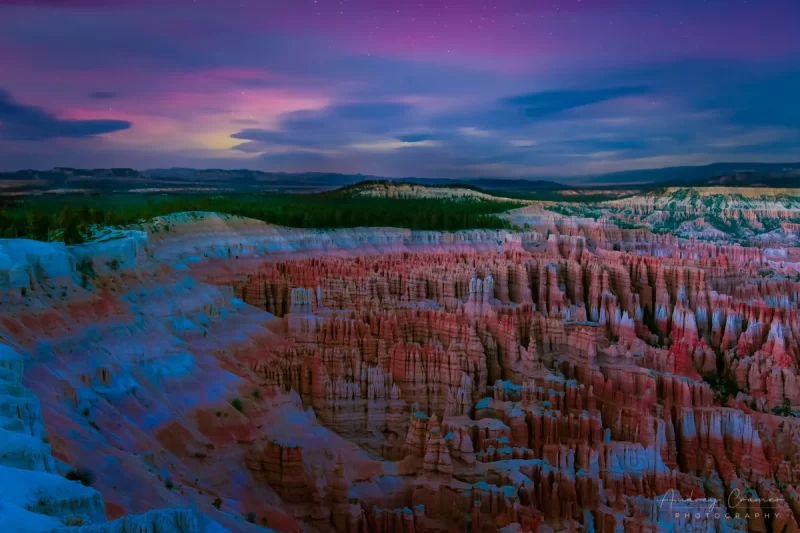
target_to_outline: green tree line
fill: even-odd
[[[90,237],[94,229],[129,225],[147,221],[157,216],[186,211],[206,211],[238,215],[280,225],[303,228],[335,228],[369,226],[398,227],[421,230],[441,230],[450,231],[481,228],[507,228],[510,224],[496,214],[519,206],[515,201],[489,201],[478,199],[421,199],[360,197],[338,191],[315,194],[284,194],[274,193],[211,195],[171,194],[150,195],[118,194],[102,196],[71,195],[34,197],[7,202],[0,207],[0,235],[5,238],[22,238],[63,241],[68,244],[79,243]]]

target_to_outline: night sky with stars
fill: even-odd
[[[398,177],[500,177],[575,176],[623,170],[727,162],[800,162],[800,0],[0,0],[0,170],[62,166],[158,168],[174,166],[358,173]]]

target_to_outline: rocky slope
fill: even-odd
[[[508,197],[496,196],[470,188],[453,186],[428,186],[410,183],[393,183],[384,181],[382,182],[364,182],[353,187],[351,192],[357,196],[389,198],[415,198],[438,199],[477,199],[495,201],[507,201]],[[532,203],[528,200],[520,200],[520,203]]]
[[[388,228],[323,231],[294,230],[210,213],[176,214],[104,242],[72,247],[18,240],[0,242],[0,376],[3,380],[0,488],[0,514],[21,531],[321,531],[354,532],[561,531],[796,531],[800,510],[800,425],[792,412],[800,408],[798,293],[794,251],[701,242],[615,224],[609,217],[564,217],[550,206],[532,205],[509,215],[529,226],[523,231],[416,232]]]
[[[682,238],[729,242],[757,246],[773,243],[779,245],[798,244],[797,225],[800,220],[800,189],[744,187],[672,187],[626,198],[593,204],[559,204],[551,203],[546,205],[563,215],[605,221],[624,228],[643,227],[659,234],[672,234]]]

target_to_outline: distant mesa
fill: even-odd
[[[734,179],[740,186],[756,185],[789,186],[788,180],[798,180],[794,183],[800,183],[800,163],[718,163],[702,166],[686,166],[617,172],[598,175],[591,177],[591,182],[599,184],[656,184],[709,185],[718,184]]]
[[[0,195],[38,193],[54,190],[61,192],[77,191],[114,192],[160,190],[217,190],[229,192],[279,191],[284,192],[320,192],[354,185],[363,182],[380,182],[426,186],[445,186],[476,189],[495,196],[546,199],[543,195],[553,193],[558,197],[573,195],[579,190],[597,196],[602,193],[617,196],[632,189],[642,192],[666,186],[704,186],[733,185],[741,187],[792,187],[800,185],[800,163],[771,164],[753,163],[721,163],[706,166],[678,167],[612,173],[594,176],[560,177],[556,179],[491,177],[447,178],[406,177],[390,178],[361,174],[348,174],[317,172],[291,173],[241,169],[200,169],[177,167],[142,170],[127,168],[105,168],[89,169],[58,167],[51,170],[22,170],[0,173],[0,180],[3,184]]]

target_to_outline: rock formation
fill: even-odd
[[[0,240],[0,515],[20,531],[152,532],[249,531],[395,532],[456,531],[796,531],[800,510],[800,386],[800,335],[798,261],[794,249],[779,257],[761,248],[651,232],[663,218],[707,213],[700,199],[681,203],[637,198],[628,203],[579,208],[588,216],[561,216],[536,203],[507,215],[530,226],[524,231],[417,232],[387,229],[299,231],[225,216],[169,217],[170,232],[132,232],[115,245],[67,247],[36,242],[23,249]],[[752,221],[793,218],[754,201],[725,205],[730,218]],[[111,260],[121,266],[82,277],[79,264]],[[634,216],[647,225],[627,230]]]

